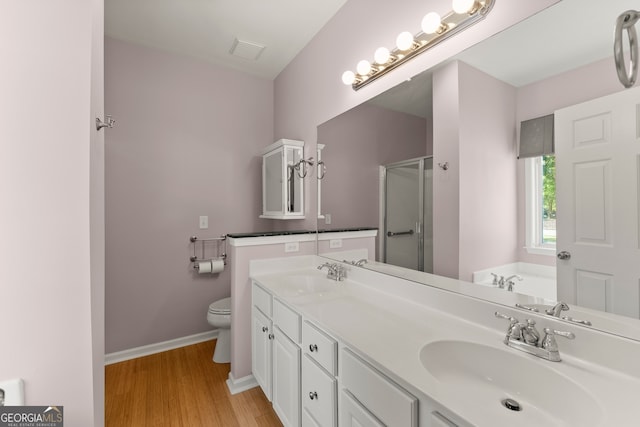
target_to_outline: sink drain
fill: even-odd
[[[520,404],[515,400],[510,398],[506,398],[501,401],[501,402],[504,407],[512,411],[522,411],[522,408]]]

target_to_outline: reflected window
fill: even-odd
[[[555,156],[549,155],[525,159],[526,193],[525,207],[526,211],[526,230],[527,234],[526,245],[528,253],[554,255],[556,242],[556,199]]]

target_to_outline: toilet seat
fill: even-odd
[[[232,298],[228,297],[214,302],[209,305],[208,313],[212,314],[225,315],[229,315],[231,312],[231,299]]]

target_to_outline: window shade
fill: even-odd
[[[534,157],[553,154],[554,152],[554,114],[549,115],[521,122],[520,133],[520,141],[519,145],[518,158]]]

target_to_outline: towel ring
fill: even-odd
[[[635,25],[640,17],[640,12],[632,10],[628,10],[620,15],[616,21],[614,40],[614,56],[618,78],[625,88],[629,88],[635,84],[637,78],[638,68],[638,50],[637,35]],[[630,49],[630,55],[629,70],[626,69],[624,58],[624,53],[622,39],[624,30],[626,30],[629,39]]]

